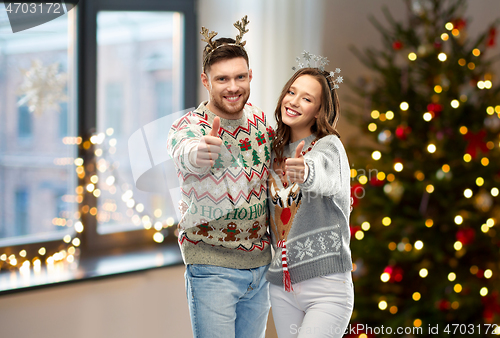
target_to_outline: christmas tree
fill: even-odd
[[[261,162],[258,155],[256,150],[254,149],[252,152],[252,157],[253,165],[257,165],[261,163]]]
[[[359,323],[378,331],[365,330],[365,336],[388,336],[379,330],[382,325],[395,331],[399,327],[422,329],[405,336],[490,336],[496,325],[500,325],[500,236],[498,227],[500,222],[500,133],[500,91],[498,76],[491,72],[495,58],[490,51],[495,42],[497,21],[490,24],[479,37],[467,37],[467,20],[463,17],[466,4],[464,0],[407,0],[409,17],[402,23],[396,21],[385,8],[386,25],[371,19],[382,35],[383,45],[381,49],[353,50],[360,60],[373,71],[374,77],[352,87],[362,97],[363,105],[352,120],[366,135],[363,142],[352,142],[348,150],[351,163],[352,191],[354,207],[351,217],[351,248],[354,262],[355,306],[351,324]],[[362,330],[349,336],[361,338]]]

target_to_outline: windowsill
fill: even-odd
[[[4,271],[0,272],[0,295],[9,294],[59,285],[66,285],[72,283],[84,281],[93,280],[153,269],[183,264],[182,257],[177,243],[159,245],[152,248],[130,250],[123,252],[97,256],[81,257],[77,263],[56,263],[53,267],[49,269],[45,266],[39,272],[35,273],[32,267],[28,273],[22,273],[18,271]]]

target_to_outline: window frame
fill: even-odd
[[[196,0],[132,0],[125,2],[121,0],[96,0],[76,1],[66,1],[79,4],[75,7],[77,17],[76,26],[76,114],[78,135],[87,140],[96,131],[97,117],[97,35],[97,15],[99,11],[173,11],[183,13],[184,25],[183,35],[184,39],[183,83],[184,97],[183,104],[185,108],[195,106],[197,98],[196,92],[197,76],[197,59]],[[144,229],[103,234],[97,233],[97,219],[87,213],[80,216],[86,230],[79,236],[81,240],[80,250],[82,256],[97,256],[112,252],[137,249],[145,247],[159,245],[154,243],[152,237],[154,229],[148,230]],[[66,248],[67,244],[63,242],[61,234],[53,233],[45,235],[36,235],[19,238],[5,239],[6,245],[0,248],[2,252],[8,255],[13,254],[18,254],[20,250],[27,250],[29,259],[37,255],[37,250],[42,246],[47,249],[47,254]],[[86,150],[79,146],[78,156],[84,159],[86,164],[95,164],[95,157],[92,147]],[[86,192],[83,203],[91,207],[97,207],[97,198],[92,194]],[[165,244],[177,241],[170,228],[169,237],[165,237]]]

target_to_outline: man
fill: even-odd
[[[249,96],[252,72],[249,68],[248,57],[241,39],[248,22],[245,17],[234,25],[240,32],[236,40],[225,38],[211,41],[217,33],[201,28],[207,44],[203,53],[203,70],[201,80],[209,95],[209,100],[200,104],[198,108],[174,122],[169,134],[167,148],[174,161],[181,186],[182,200],[182,219],[179,224],[179,242],[186,267],[186,288],[194,337],[264,337],[269,309],[268,283],[264,278],[271,259],[270,242],[267,233],[267,180],[273,131],[266,124],[265,114],[247,102]]]

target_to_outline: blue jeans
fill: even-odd
[[[230,338],[234,337],[243,338],[264,338],[270,305],[269,290],[269,284],[265,277],[269,265],[251,269],[234,269],[208,265],[188,264],[186,268],[185,276],[186,282],[186,289],[193,332],[195,338]]]

